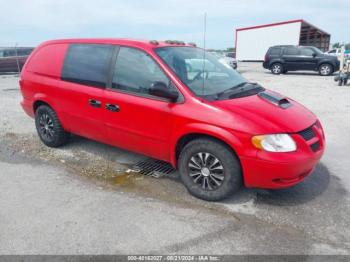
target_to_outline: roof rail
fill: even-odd
[[[189,42],[188,45],[195,47],[197,47],[196,43],[193,42]]]

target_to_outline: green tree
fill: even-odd
[[[340,48],[340,46],[341,46],[339,42],[335,43],[332,45],[332,48]]]

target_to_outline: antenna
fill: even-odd
[[[202,95],[204,96],[205,79],[204,74],[205,66],[205,62],[206,46],[206,20],[207,14],[205,11],[204,16],[204,20],[203,37],[203,65],[202,72],[203,76],[202,91]]]

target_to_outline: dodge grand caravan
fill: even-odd
[[[190,193],[202,199],[213,201],[222,199],[237,191],[240,186],[273,189],[289,187],[298,183],[311,173],[323,154],[325,146],[324,132],[316,116],[295,101],[280,94],[269,90],[256,83],[249,82],[234,70],[220,63],[214,56],[195,46],[176,41],[141,41],[121,39],[71,39],[45,42],[35,49],[27,61],[21,74],[20,86],[23,97],[21,104],[26,113],[34,118],[38,134],[43,143],[50,147],[59,147],[66,143],[71,133],[136,152],[171,163],[174,168],[178,168],[181,179]]]

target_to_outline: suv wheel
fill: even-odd
[[[332,65],[328,64],[321,64],[319,68],[319,74],[323,76],[327,76],[332,74],[333,73],[333,69]]]
[[[234,153],[225,145],[212,139],[205,138],[194,140],[187,144],[181,152],[179,159],[179,167],[181,180],[191,194],[201,199],[209,201],[216,201],[226,198],[239,189],[242,183],[242,177],[240,164]]]
[[[37,131],[40,138],[42,142],[46,145],[50,147],[58,147],[63,145],[67,143],[69,137],[69,133],[64,130],[57,116],[57,115],[53,109],[46,105],[42,105],[37,108],[35,115],[35,122]]]
[[[283,71],[283,67],[281,63],[276,63],[272,64],[270,69],[273,74],[281,74]]]

